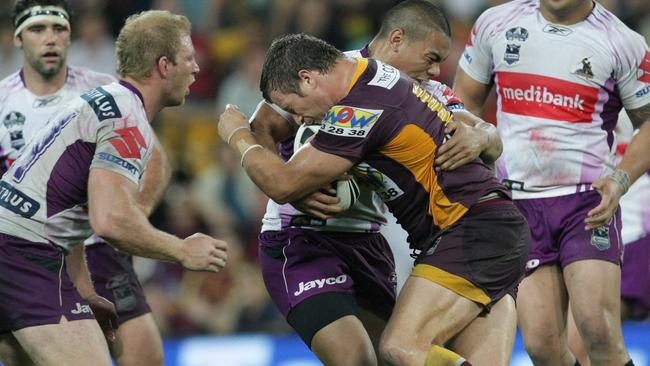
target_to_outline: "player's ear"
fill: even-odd
[[[23,49],[22,48],[22,44],[23,44],[21,35],[19,34],[13,38],[13,43],[15,47]]]
[[[304,69],[303,69],[298,72],[299,80],[299,81],[301,85],[312,86],[312,88],[315,84],[314,81],[314,76],[313,71]]]
[[[169,69],[171,62],[167,56],[160,56],[157,61],[156,68],[161,77],[161,78],[165,79],[168,77]]]
[[[400,28],[394,28],[389,34],[387,40],[390,46],[392,51],[397,51],[405,41],[405,34],[404,29]]]

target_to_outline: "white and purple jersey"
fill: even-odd
[[[616,144],[613,132],[621,108],[632,110],[650,104],[650,53],[643,37],[631,30],[611,13],[597,3],[584,21],[568,26],[549,23],[541,14],[539,0],[516,0],[487,10],[477,20],[472,31],[459,65],[470,77],[484,84],[495,83],[498,99],[497,126],[505,147],[497,165],[497,174],[513,191],[513,198],[520,199],[562,196],[591,189],[591,183],[613,169]]]
[[[41,130],[50,117],[70,100],[95,87],[111,83],[117,80],[111,75],[96,72],[83,67],[68,66],[65,84],[58,91],[50,95],[38,96],[27,89],[23,75],[22,70],[16,72],[0,81],[0,132],[0,160],[4,157],[10,161],[15,160],[23,146],[31,140],[37,132]]]
[[[327,220],[321,220],[305,214],[288,204],[280,205],[270,199],[267,204],[267,209],[262,221],[262,232],[269,231],[276,231],[289,227],[299,227],[314,230],[334,232],[377,232],[386,222],[387,209],[383,202],[392,200],[397,185],[392,180],[369,165],[362,162],[355,166],[354,170],[365,177],[374,177],[376,181],[372,188],[363,184],[359,185],[360,195],[358,199],[350,209]],[[430,80],[420,85],[433,95],[451,111],[465,110],[463,103],[457,95],[447,85]],[[285,161],[290,159],[293,154],[294,136],[279,144],[279,151],[281,156]],[[393,67],[387,67],[382,72],[381,76],[388,82],[397,81],[399,74]],[[345,52],[345,56],[354,58],[369,57],[367,45],[363,49]],[[292,120],[291,115],[274,105],[270,105],[288,120]]]
[[[82,242],[92,234],[88,213],[88,178],[91,169],[105,169],[121,175],[135,183],[139,183],[151,154],[154,139],[144,108],[142,96],[133,86],[123,81],[95,88],[73,99],[50,118],[25,147],[22,153],[0,181],[0,232],[35,242],[51,242],[67,250]]]

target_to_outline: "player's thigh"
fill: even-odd
[[[447,344],[448,348],[461,355],[474,366],[491,366],[508,365],[510,361],[516,332],[516,313],[515,300],[509,294],[500,300],[492,307],[490,312],[477,317]]]
[[[151,313],[147,313],[138,317],[131,319],[120,325],[117,331],[117,335],[115,345],[111,347],[111,353],[116,360],[119,366],[159,366],[163,365],[163,352],[162,341],[159,330],[155,322]]]
[[[25,366],[34,364],[30,357],[23,349],[11,333],[8,333],[0,335],[0,360],[4,366]]]
[[[558,337],[566,332],[566,314],[568,303],[568,297],[564,283],[564,277],[558,265],[545,265],[538,268],[523,280],[519,287],[517,298],[517,305],[518,323],[523,333],[524,337],[531,341],[536,338]]]
[[[376,353],[378,351],[379,343],[383,332],[387,324],[387,320],[373,312],[363,308],[359,309],[359,317],[370,338]]]
[[[423,350],[428,350],[432,344],[442,344],[451,338],[466,326],[477,316],[481,313],[483,307],[475,302],[456,293],[440,285],[422,277],[410,276],[407,280],[398,297],[395,308],[382,337],[382,343],[409,343],[414,347]]]
[[[31,357],[36,365],[43,366],[76,365],[111,366],[108,348],[103,334],[96,320],[92,319],[71,321],[63,321],[58,324],[52,324],[23,328],[12,333],[23,348]]]
[[[599,260],[584,260],[571,263],[563,269],[567,289],[570,295],[571,303],[576,324],[581,331],[587,330],[587,322],[600,321],[609,326],[615,337],[622,337],[620,330],[620,281],[621,271],[618,265],[610,262]]]

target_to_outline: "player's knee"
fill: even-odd
[[[532,359],[534,364],[547,364],[561,355],[565,352],[567,348],[559,339],[562,339],[560,334],[555,334],[555,335],[544,333],[539,333],[532,335],[524,336],[524,346],[528,354]]]
[[[385,363],[389,365],[404,365],[408,364],[409,347],[405,338],[384,334],[381,338],[379,346],[379,358]]]

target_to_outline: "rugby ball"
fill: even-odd
[[[313,138],[320,128],[320,125],[308,125],[302,124],[298,129],[294,138],[293,149],[294,153],[301,147],[307,143]]]
[[[340,180],[336,181],[336,196],[341,200],[338,204],[346,210],[353,206],[359,197],[360,191],[358,184],[354,178],[350,176],[350,179],[346,180]]]

